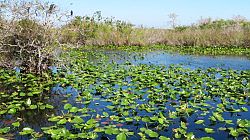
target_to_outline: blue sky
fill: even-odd
[[[237,15],[240,15],[250,19],[250,0],[49,0],[49,2],[59,5],[62,9],[67,10],[73,9],[74,15],[78,15],[82,16],[87,15],[92,15],[96,11],[101,11],[104,17],[109,17],[113,16],[117,19],[124,20],[132,23],[136,25],[143,25],[147,27],[166,28],[169,26],[169,22],[168,13],[174,13],[178,14],[177,21],[179,25],[188,25],[197,21],[202,17],[205,18],[210,17],[214,19],[223,18],[227,19]]]

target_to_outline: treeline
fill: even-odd
[[[165,45],[176,46],[201,46],[205,47],[214,46],[224,46],[229,47],[233,46],[244,47],[249,47],[250,43],[250,22],[245,19],[235,19],[225,20],[221,19],[212,21],[214,20],[209,19],[194,25],[190,26],[178,26],[173,29],[164,29],[142,28],[135,27],[131,24],[123,21],[106,18],[103,19],[100,12],[96,12],[93,17],[76,17],[70,22],[66,25],[61,28],[63,32],[62,37],[62,43],[69,43],[85,45],[91,45],[104,46],[108,45],[123,46],[121,45],[129,46],[133,45],[140,46],[159,44]]]
[[[48,68],[55,61],[63,46],[80,46],[84,45],[99,46],[105,46],[109,45],[118,46],[148,46],[158,44],[172,46],[195,46],[208,47],[212,46],[239,47],[250,47],[250,22],[243,18],[228,20],[214,20],[208,19],[191,26],[178,26],[172,29],[165,29],[141,28],[135,27],[130,23],[112,18],[106,18],[102,17],[101,12],[94,13],[93,16],[78,16],[74,17],[72,12],[61,12],[59,8],[56,5],[40,1],[30,1],[6,0],[0,2],[0,67],[12,68],[15,66],[22,67],[25,71],[30,72],[40,73]]]

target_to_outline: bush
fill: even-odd
[[[0,41],[1,41],[0,48],[1,51],[0,64],[1,67],[11,68],[15,67],[21,67],[24,72],[31,72],[35,73],[40,74],[47,69],[52,64],[55,44],[57,44],[58,37],[54,24],[58,16],[58,12],[54,4],[50,4],[37,1],[31,2],[13,0],[9,0],[1,2],[2,7],[1,12],[2,10],[1,16],[5,22],[1,22],[1,28],[0,32],[1,36]]]
[[[112,19],[114,18],[104,18],[102,17],[100,12],[96,12],[90,18],[89,16],[81,17],[77,16],[66,25],[61,28],[62,34],[61,44],[62,43],[66,43],[80,45],[96,45],[100,46],[107,45],[128,45],[131,43],[131,39],[132,27],[133,25],[123,21],[117,20]]]
[[[77,16],[67,24],[62,27],[61,30],[61,43],[67,43],[81,45],[85,45],[87,40],[96,37],[96,32],[98,28],[98,23],[100,20],[101,15],[100,14],[99,12],[96,12],[92,17],[86,16],[83,17]]]
[[[10,35],[5,37],[3,42],[4,42],[3,48],[6,52],[5,55],[8,56],[8,61],[14,61],[13,67],[14,65],[20,67],[21,67],[26,71],[40,73],[43,69],[47,69],[45,65],[52,64],[44,57],[50,55],[44,53],[43,50],[49,43],[50,45],[50,40],[51,39],[46,36],[47,33],[43,26],[40,25],[34,21],[29,19],[23,19],[21,20],[16,22],[11,34]]]

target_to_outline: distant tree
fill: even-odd
[[[237,22],[243,22],[247,21],[246,17],[239,15],[235,15],[237,16],[233,16],[232,19]]]
[[[168,15],[169,19],[169,23],[171,24],[172,28],[175,28],[177,24],[177,19],[178,15],[174,13],[171,13]]]
[[[198,25],[202,25],[209,24],[212,22],[212,18],[211,17],[207,18],[205,18],[201,17],[198,21]]]

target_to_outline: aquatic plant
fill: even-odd
[[[15,137],[36,138],[69,139],[95,139],[99,138],[126,139],[167,139],[171,138],[182,139],[214,139],[222,137],[247,139],[249,135],[249,90],[250,70],[228,70],[215,68],[201,69],[197,68],[192,70],[178,66],[172,65],[168,67],[162,66],[141,64],[135,65],[127,62],[123,64],[107,63],[105,56],[97,53],[73,50],[62,56],[65,57],[70,57],[64,67],[59,67],[56,73],[46,72],[41,78],[30,74],[17,73],[13,71],[0,70],[1,91],[0,98],[1,102],[0,107],[0,137],[7,138]],[[26,118],[35,114],[39,115],[42,122],[37,124]],[[99,60],[104,60],[98,63],[94,63],[88,60],[88,54],[93,55],[97,55]]]

